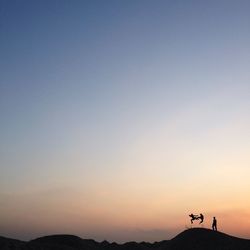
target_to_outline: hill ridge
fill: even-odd
[[[217,232],[204,228],[191,228],[183,231],[170,240],[165,240],[153,243],[143,242],[138,243],[132,241],[120,244],[115,242],[111,243],[107,241],[99,242],[92,239],[83,239],[78,236],[67,234],[58,234],[39,237],[30,241],[25,242],[0,236],[0,249],[7,250],[35,250],[39,249],[48,250],[250,250],[250,240],[229,235],[222,232]]]

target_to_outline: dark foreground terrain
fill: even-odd
[[[56,235],[43,237],[27,242],[1,237],[0,238],[0,250],[72,250],[250,250],[250,240],[242,239],[227,235],[219,232],[215,232],[208,229],[195,228],[184,231],[172,239],[153,243],[149,243],[141,242],[143,243],[129,242],[124,244],[110,243],[106,241],[99,243],[93,240],[82,239],[76,236],[68,235]]]

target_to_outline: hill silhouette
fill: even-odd
[[[200,228],[192,228],[194,229],[189,229],[182,232],[172,239],[153,243],[141,242],[142,243],[133,242],[129,242],[122,244],[112,243],[106,242],[108,241],[99,242],[89,239],[83,239],[79,237],[71,235],[54,235],[41,237],[27,242],[1,237],[0,238],[0,249],[3,250],[245,250],[250,249],[250,240],[234,237],[220,232],[216,232],[208,229]]]
[[[170,248],[175,250],[179,249],[192,250],[229,250],[241,250],[250,249],[250,240],[244,239],[239,238],[232,236],[219,232],[213,231],[209,229],[199,228],[194,228],[185,231],[181,233],[171,240],[170,241]]]

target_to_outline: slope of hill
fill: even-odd
[[[13,250],[17,249],[21,249],[21,247],[25,245],[25,242],[17,240],[4,237],[1,237],[0,235],[0,249],[2,250],[6,250],[13,249]]]
[[[208,229],[200,228],[194,228],[185,231],[181,233],[174,238],[170,242],[170,249],[196,250],[233,250],[241,250],[250,249],[250,240],[243,239],[231,236],[220,232],[216,232]]]
[[[122,244],[112,243],[105,241],[100,243],[93,240],[83,239],[79,237],[71,235],[55,235],[42,237],[28,242],[25,242],[7,238],[0,237],[0,249],[3,250],[250,250],[250,240],[243,239],[227,235],[223,233],[201,228],[195,228],[184,231],[172,239],[159,242],[151,243],[141,242],[143,243],[130,242]]]

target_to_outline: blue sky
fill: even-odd
[[[119,241],[144,239],[157,240],[165,235],[169,237],[184,226],[181,217],[191,209],[201,209],[211,216],[215,212],[221,213],[222,221],[234,202],[233,210],[243,214],[250,209],[250,204],[244,205],[243,199],[236,202],[230,199],[231,190],[238,196],[249,193],[249,186],[246,178],[249,174],[249,154],[250,56],[249,1],[55,1],[12,1],[0,0],[0,108],[0,165],[1,171],[0,182],[2,199],[6,199],[2,214],[6,218],[0,229],[5,235],[27,238],[39,235],[60,232],[60,228],[79,235],[101,239],[106,238]],[[63,217],[67,214],[59,205],[62,200],[65,204],[72,198],[75,206],[66,210],[71,212],[72,221],[65,221],[61,228],[51,226],[51,217],[56,213]],[[30,215],[19,211],[38,201],[42,192],[42,205],[49,208],[42,211],[39,206],[34,208],[34,216],[30,218],[30,227],[24,225]],[[128,211],[123,222],[118,213],[114,223],[110,225],[108,236],[103,222],[113,213],[114,205],[120,213],[126,207]],[[147,206],[146,213],[135,211],[138,204],[144,204],[148,197],[147,193],[155,197],[155,204]],[[187,186],[195,193],[190,198],[197,207],[187,207],[182,203],[188,196],[185,190]],[[240,235],[247,235],[246,231],[232,228],[225,221],[225,230]],[[225,207],[216,209],[210,206],[214,196],[215,201],[224,199]],[[87,222],[82,227],[76,223],[83,213]],[[169,189],[176,193],[177,201],[167,196]],[[197,200],[203,193],[207,196],[207,204]],[[214,181],[219,190],[210,189],[207,185]],[[20,229],[16,231],[13,216],[20,222]],[[176,218],[177,222],[171,221],[163,211],[169,211],[170,216]],[[61,197],[58,202],[51,204],[52,197]],[[38,218],[44,217],[44,224],[40,225]],[[91,208],[84,211],[86,200]],[[173,201],[165,204],[162,199]],[[127,204],[118,203],[125,199]],[[147,232],[156,232],[150,236]]]

